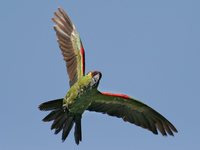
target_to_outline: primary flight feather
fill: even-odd
[[[42,103],[39,107],[40,110],[47,111],[51,112],[42,120],[45,122],[53,121],[51,129],[55,129],[55,135],[62,131],[62,138],[63,142],[66,139],[72,128],[75,125],[74,135],[76,144],[78,144],[82,140],[81,121],[82,115],[85,110],[99,112],[120,118],[131,123],[149,130],[155,134],[158,134],[158,131],[165,136],[168,134],[173,136],[177,130],[173,124],[169,122],[166,118],[156,111],[150,107],[143,103],[135,99],[123,94],[116,94],[98,91],[98,87],[100,80],[102,76],[101,72],[97,71],[91,71],[85,75],[85,55],[83,46],[79,35],[74,25],[67,14],[63,9],[59,8],[55,13],[53,19],[52,19],[55,24],[54,29],[56,33],[59,46],[62,52],[63,57],[66,63],[67,71],[69,78],[70,89],[69,90],[64,98],[54,100]]]

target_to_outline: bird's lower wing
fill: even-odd
[[[121,94],[103,93],[99,92],[95,97],[94,95],[95,98],[91,105],[89,106],[88,110],[91,111],[99,112],[110,115],[111,116],[115,116],[121,118],[125,121],[132,123],[149,130],[153,132],[154,134],[158,134],[157,130],[159,130],[160,131],[162,135],[173,135],[173,132],[177,132],[177,129],[164,117],[156,111],[150,107],[139,101],[129,97],[129,96]]]

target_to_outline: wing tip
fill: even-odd
[[[58,12],[59,11],[61,12],[65,10],[60,6],[58,8]]]

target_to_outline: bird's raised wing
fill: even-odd
[[[55,16],[52,19],[55,24],[54,28],[56,32],[57,38],[58,43],[65,61],[66,61],[67,71],[69,76],[70,82],[70,86],[71,86],[79,79],[85,74],[85,55],[83,46],[79,35],[74,25],[66,13],[63,9],[59,8],[57,12],[54,13]]]
[[[129,97],[129,96],[121,94],[101,93],[99,92],[95,97],[94,95],[95,98],[91,105],[89,106],[88,110],[98,112],[105,113],[111,116],[115,116],[121,118],[125,121],[132,123],[147,129],[151,131],[155,134],[158,134],[157,129],[161,132],[162,135],[166,136],[168,134],[173,136],[173,132],[177,132],[176,128],[164,117],[160,114],[150,107],[139,101]]]

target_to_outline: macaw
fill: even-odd
[[[42,111],[51,111],[42,121],[47,122],[53,121],[50,129],[55,129],[55,135],[62,131],[62,141],[65,141],[73,126],[75,124],[74,136],[77,146],[82,139],[81,122],[82,114],[86,111],[93,111],[102,113],[121,118],[125,121],[136,125],[149,130],[150,131],[155,134],[158,134],[158,129],[163,136],[170,135],[174,136],[174,132],[178,132],[174,125],[171,123],[163,116],[152,108],[145,104],[133,98],[123,94],[116,94],[105,92],[101,92],[97,89],[102,76],[102,73],[98,71],[92,71],[86,74],[85,73],[85,55],[84,50],[79,34],[76,29],[75,25],[72,22],[67,14],[62,8],[58,8],[58,10],[54,13],[54,17],[52,19],[55,24],[54,29],[56,33],[57,37],[57,41],[61,50],[63,56],[66,63],[67,72],[69,77],[69,82],[70,88],[64,98],[62,98],[45,102],[39,105],[39,109]]]

